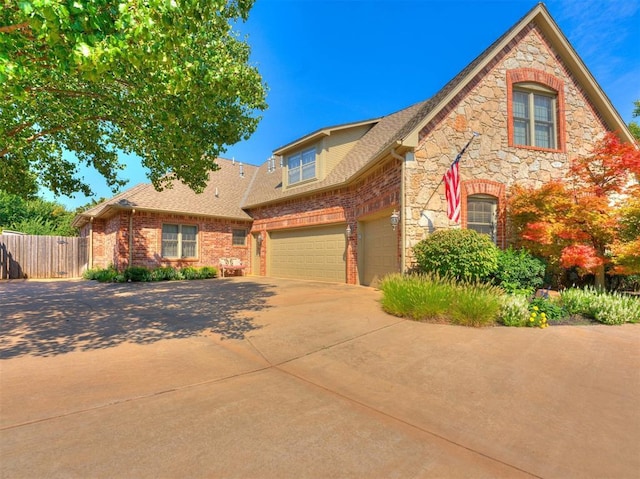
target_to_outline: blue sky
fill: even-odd
[[[240,33],[247,34],[252,50],[252,62],[258,67],[268,88],[268,109],[264,112],[258,129],[249,140],[230,147],[223,156],[252,164],[264,163],[274,149],[321,127],[384,116],[431,97],[464,67],[537,4],[535,0],[423,0],[419,1],[359,0],[257,0],[246,23],[239,26]],[[548,0],[545,5],[626,123],[632,121],[633,101],[640,99],[640,0]],[[148,181],[138,158],[123,156],[122,160],[127,166],[120,177],[130,180],[126,188]],[[97,198],[113,195],[99,175],[89,170],[80,173],[89,181]],[[74,198],[46,196],[72,208],[86,204],[90,199],[78,194]]]

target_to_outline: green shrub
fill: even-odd
[[[496,271],[498,258],[498,249],[487,235],[480,234],[473,230],[465,229],[450,229],[448,230],[438,230],[417,244],[413,248],[419,271],[427,273],[435,273],[442,277],[447,276],[453,277],[459,280],[484,280]]]
[[[201,278],[205,279],[218,277],[217,276],[218,272],[217,268],[210,266],[204,266],[200,268],[200,274]]]
[[[97,277],[102,270],[99,268],[91,268],[93,269],[88,269],[84,271],[82,276],[84,279],[91,280],[97,280]]]
[[[506,326],[519,327],[525,326],[530,316],[529,306],[529,302],[526,297],[521,295],[506,294],[501,297],[501,306],[498,318],[498,322]]]
[[[151,271],[150,278],[153,281],[173,280],[178,279],[179,274],[175,268],[171,267],[158,267]]]
[[[534,257],[526,249],[515,250],[510,247],[506,250],[498,251],[497,268],[493,275],[494,283],[498,285],[508,293],[517,293],[530,294],[543,285],[546,267],[545,263],[541,260]]]
[[[95,279],[99,282],[120,282],[117,277],[118,277],[118,273],[116,269],[111,267],[105,269],[99,270],[95,275]]]
[[[636,323],[640,322],[640,299],[630,296],[626,296],[616,292],[612,293],[597,290],[592,287],[586,287],[583,289],[572,288],[561,293],[561,300],[563,305],[570,314],[579,314],[596,319],[598,321],[605,324],[622,324],[626,322]]]
[[[454,300],[451,306],[450,316],[453,323],[466,326],[480,327],[494,325],[500,314],[502,292],[498,287],[483,283],[477,282],[475,283],[463,283],[456,286],[455,291]]]
[[[149,269],[145,267],[141,266],[131,266],[124,269],[123,274],[125,281],[138,282],[143,282],[151,280],[151,275]]]
[[[185,267],[180,270],[180,274],[181,273],[183,278],[188,280],[199,279],[200,279],[200,273],[198,269],[194,267]]]
[[[571,288],[561,292],[561,303],[569,314],[580,314],[594,317],[589,313],[590,307],[590,299],[592,295],[590,290]]]

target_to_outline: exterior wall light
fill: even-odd
[[[391,225],[394,231],[395,231],[397,226],[398,226],[400,219],[400,215],[399,211],[398,211],[394,209],[394,210],[391,215],[390,220]]]
[[[346,230],[346,236],[349,237],[351,236],[352,230],[350,226],[351,225],[347,225]]]
[[[258,247],[259,248],[260,248],[264,239],[263,234],[261,233],[259,233],[256,238],[257,243]]]

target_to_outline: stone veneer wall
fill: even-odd
[[[413,259],[412,247],[436,229],[458,227],[446,217],[446,205],[441,178],[457,154],[471,137],[472,130],[481,133],[466,151],[460,162],[460,173],[463,184],[472,185],[471,189],[487,188],[489,194],[499,197],[499,210],[502,216],[499,234],[502,240],[501,246],[505,245],[504,205],[508,188],[515,183],[537,186],[564,176],[570,159],[589,153],[595,141],[602,137],[606,129],[581,88],[539,31],[530,25],[501,51],[439,115],[420,132],[420,141],[415,153],[415,161],[406,162],[405,210],[407,267],[411,266]],[[508,134],[508,82],[522,79],[553,79],[554,85],[562,85],[563,90],[559,96],[559,121],[565,120],[559,129],[564,141],[558,150],[510,146]],[[463,204],[461,227],[466,226],[466,204]],[[483,181],[486,186],[478,187]]]

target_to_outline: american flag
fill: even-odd
[[[457,157],[444,175],[445,191],[445,195],[447,203],[447,215],[449,219],[458,223],[460,222],[461,200],[460,180],[459,171],[459,162],[462,152]]]
[[[462,156],[473,140],[479,133],[473,132],[473,136],[459,153],[443,177],[443,180],[445,184],[445,195],[447,203],[447,215],[449,219],[457,223],[460,223],[461,209],[461,193],[459,169],[459,162]]]

